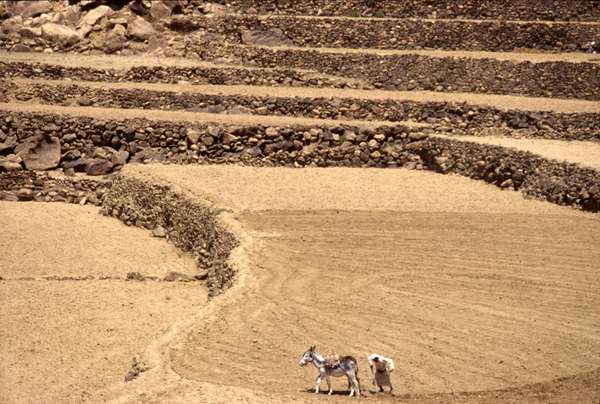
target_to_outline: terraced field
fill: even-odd
[[[335,402],[345,400],[345,383],[334,381],[335,396],[313,395],[314,369],[298,368],[298,358],[309,345],[358,357],[363,392],[372,402],[461,403],[598,403],[600,397],[600,61],[592,42],[600,43],[600,6],[594,2],[496,2],[468,0],[427,6],[412,0],[399,2],[231,1],[229,7],[183,1],[178,8],[110,3],[113,9],[56,2],[43,12],[80,35],[67,46],[21,10],[27,24],[8,16],[19,6],[8,2],[2,26],[0,61],[0,292],[0,323],[0,402]],[[395,395],[377,394],[371,385],[365,358],[374,351],[395,358]],[[137,29],[152,29],[150,37],[142,38]]]

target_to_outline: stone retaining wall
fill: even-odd
[[[552,50],[565,52],[586,51],[591,41],[600,41],[600,25],[592,24],[550,24],[539,22],[484,21],[478,22],[454,20],[441,20],[433,21],[404,19],[400,20],[378,19],[346,19],[342,21],[329,18],[316,19],[279,16],[274,18],[254,16],[236,16],[228,15],[216,17],[196,17],[197,24],[213,33],[225,34],[229,42],[244,40],[239,36],[244,30],[259,31],[273,30],[269,39],[276,39],[275,32],[281,34],[281,44],[288,42],[294,46],[394,49],[417,49],[430,48],[455,50],[504,51],[524,49]]]
[[[206,206],[172,190],[167,186],[158,185],[131,178],[118,176],[103,200],[102,213],[118,218],[126,224],[151,229],[161,228],[165,230],[167,239],[180,249],[195,256],[199,270],[208,272],[207,283],[210,298],[216,295],[232,285],[235,275],[235,270],[227,262],[230,252],[239,244],[235,237],[218,223],[217,212]]]
[[[532,198],[543,199],[556,204],[581,207],[585,211],[600,212],[600,171],[581,167],[575,164],[563,163],[546,159],[528,152],[520,151],[497,146],[479,144],[447,139],[434,138],[409,145],[407,149],[418,154],[427,169],[446,174],[453,173],[488,182],[505,189],[515,189]]]
[[[242,59],[245,63],[265,67],[309,69],[322,73],[361,79],[377,88],[396,90],[432,90],[444,92],[467,92],[493,94],[501,94],[600,100],[600,64],[594,63],[547,62],[541,63],[504,61],[493,59],[458,58],[448,57],[433,57],[418,55],[385,55],[319,52],[311,50],[288,50],[261,48],[233,47],[203,49],[208,58],[213,58],[233,55]],[[190,51],[197,46],[190,43]]]
[[[415,17],[420,18],[456,18],[530,20],[567,20],[600,21],[600,6],[597,2],[585,0],[440,0],[433,1],[413,0],[334,0],[216,0],[222,4],[226,3],[238,10],[244,12],[277,13],[302,15],[394,17],[399,18]]]
[[[399,126],[364,129],[348,126],[324,127],[226,127],[214,125],[193,125],[182,123],[139,119],[120,121],[52,115],[11,113],[3,112],[0,117],[4,139],[10,137],[22,142],[30,136],[50,136],[60,142],[63,152],[60,163],[62,167],[88,171],[88,167],[108,167],[108,172],[121,166],[105,165],[101,162],[111,162],[115,153],[128,153],[122,163],[155,161],[187,163],[242,163],[251,165],[300,167],[307,166],[331,166],[430,169],[446,173],[451,172],[488,181],[501,187],[520,190],[527,195],[560,204],[574,206],[594,212],[600,210],[600,171],[550,160],[529,153],[501,147],[430,137],[416,129]],[[126,193],[126,181],[120,192]],[[143,207],[143,201],[132,200]]]
[[[228,96],[168,91],[154,91],[139,89],[113,89],[93,88],[72,84],[51,85],[34,83],[23,87],[9,81],[0,91],[0,102],[19,101],[30,101],[53,105],[90,105],[114,108],[181,110],[216,113],[233,113],[308,117],[326,119],[345,119],[403,121],[411,120],[435,125],[435,130],[457,134],[480,135],[488,134],[537,138],[600,141],[600,114],[590,113],[525,112],[517,110],[501,110],[497,108],[460,103],[403,101],[395,100],[373,100],[346,98],[261,97],[237,95]]]
[[[137,66],[126,70],[100,69],[77,67],[68,67],[57,65],[35,63],[5,62],[0,62],[0,77],[6,78],[15,77],[45,79],[63,79],[105,82],[120,82],[125,81],[159,83],[171,83],[186,82],[194,84],[231,85],[282,86],[313,87],[360,88],[353,80],[336,79],[315,74],[310,74],[289,69],[250,69],[227,67],[180,67],[158,66]]]

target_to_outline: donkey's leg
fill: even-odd
[[[331,376],[327,375],[325,376],[328,387],[328,395],[331,395],[333,392],[333,388],[332,390],[330,377]]]
[[[348,380],[351,385],[351,391],[350,396],[353,396],[355,393],[359,399],[361,394],[360,387],[360,385],[358,379],[357,374],[353,372],[348,375]]]
[[[322,375],[320,372],[316,379],[315,395],[316,394],[318,394],[320,389],[320,385],[322,377]]]
[[[349,397],[352,397],[354,394],[354,384],[351,375],[347,373],[346,375],[348,380],[348,382],[350,389]]]

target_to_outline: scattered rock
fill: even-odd
[[[188,275],[181,273],[173,271],[170,271],[163,279],[164,281],[171,282],[190,282],[194,280],[193,278]]]
[[[101,159],[92,159],[88,161],[85,170],[86,174],[93,176],[105,175],[111,172],[113,168],[113,164],[107,160]]]
[[[80,96],[82,97],[77,98],[77,104],[81,106],[90,106],[93,104],[93,100],[85,96]]]
[[[161,226],[158,226],[152,230],[152,236],[155,237],[160,238],[164,238],[167,236],[167,232],[165,228]]]
[[[40,37],[42,33],[41,28],[23,27],[21,28],[20,28],[18,32],[21,37],[24,38],[31,39],[35,38]]]
[[[0,154],[5,153],[8,151],[12,151],[18,145],[17,140],[15,136],[9,136],[4,142],[0,143]]]
[[[144,281],[145,279],[145,277],[139,272],[128,272],[126,276],[126,280],[131,281]]]
[[[85,26],[93,27],[97,21],[106,16],[112,14],[112,9],[108,6],[104,5],[100,5],[87,13],[81,20],[79,25],[80,27]]]
[[[186,135],[189,143],[191,144],[195,144],[199,141],[201,134],[198,130],[192,129],[188,129]]]
[[[48,12],[52,10],[52,4],[47,0],[19,0],[21,1],[7,2],[7,11],[12,15],[19,15],[25,18],[35,17]]]
[[[172,17],[170,21],[169,26],[172,30],[182,32],[190,32],[198,30],[200,27],[198,23],[187,16],[183,15],[177,15]]]
[[[127,33],[128,36],[135,40],[140,41],[148,40],[156,34],[154,27],[148,22],[140,17],[138,17],[128,24]]]
[[[1,156],[0,157],[0,168],[1,168],[5,171],[19,171],[23,169],[21,165],[22,160],[21,157],[14,154],[11,154],[5,157]]]
[[[258,46],[289,46],[293,45],[293,42],[283,34],[283,31],[277,28],[274,28],[266,30],[241,30],[241,39],[243,44]]]
[[[65,26],[52,23],[47,23],[41,26],[42,37],[48,40],[58,44],[62,46],[70,46],[75,44],[81,40],[80,34],[76,31],[72,29]]]
[[[12,34],[18,32],[23,26],[23,18],[20,14],[16,16],[12,17],[3,21],[1,27],[1,31],[6,34]]]
[[[34,192],[30,189],[26,188],[22,188],[17,191],[17,197],[19,201],[30,201],[34,199]]]
[[[139,376],[139,375],[147,370],[147,366],[142,362],[138,362],[137,358],[134,357],[132,361],[132,365],[130,369],[125,377],[125,382],[128,382],[133,380]]]
[[[123,151],[118,151],[112,154],[110,158],[111,163],[115,166],[122,166],[126,164],[129,158],[129,154],[130,153],[125,150],[121,150]]]
[[[153,0],[150,10],[150,14],[153,20],[157,21],[169,17],[171,13],[171,8],[166,5],[161,1],[157,0],[155,0],[154,2]]]
[[[29,170],[46,170],[56,168],[59,164],[61,156],[61,145],[59,139],[53,136],[38,135],[33,137],[28,138],[25,142],[17,146],[15,149],[16,154],[22,158],[26,168]]]
[[[127,41],[126,35],[128,30],[122,25],[119,24],[114,26],[112,30],[106,35],[105,39],[104,48],[103,47],[104,52],[110,54],[115,52],[124,48]]]
[[[208,271],[206,270],[204,270],[199,273],[195,275],[194,276],[195,279],[201,281],[206,280],[208,277]]]

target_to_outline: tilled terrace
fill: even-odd
[[[176,185],[202,199],[213,185],[211,177],[221,182],[209,199],[220,209],[247,211],[240,220],[267,249],[254,251],[250,261],[266,270],[253,287],[266,286],[242,311],[232,304],[216,311],[223,322],[198,323],[187,328],[192,342],[161,352],[162,370],[182,376],[186,384],[165,384],[162,396],[218,399],[218,394],[196,397],[186,383],[226,382],[224,373],[210,376],[197,365],[216,355],[228,363],[248,342],[274,355],[294,354],[303,342],[286,334],[294,343],[276,336],[276,327],[257,321],[256,329],[245,330],[242,319],[265,317],[264,305],[272,310],[266,317],[278,325],[310,303],[292,292],[315,282],[329,262],[310,256],[311,249],[336,261],[325,282],[331,287],[348,274],[340,270],[354,251],[375,235],[377,226],[426,228],[432,235],[440,230],[425,217],[432,214],[450,229],[461,229],[456,217],[468,203],[467,183],[442,192],[458,200],[452,209],[433,205],[435,190],[425,197],[402,179],[395,179],[395,189],[414,194],[426,216],[410,219],[405,213],[419,207],[391,206],[393,221],[387,213],[304,216],[278,199],[258,208],[251,203],[256,188],[307,204],[312,210],[337,209],[360,210],[364,190],[377,183],[384,194],[386,179],[358,181],[359,174],[330,172],[332,184],[356,182],[358,188],[325,198],[333,185],[317,184],[322,196],[292,188],[309,177],[292,180],[294,174],[255,172],[261,183],[243,171],[231,175],[217,170],[178,172],[172,178],[159,168],[134,176],[128,167],[116,194],[106,200],[81,182],[71,187],[69,176],[59,179],[70,190],[64,195],[43,186],[54,180],[41,175],[23,180],[19,170],[29,168],[29,161],[13,154],[32,135],[60,150],[55,166],[71,176],[78,171],[110,177],[129,163],[163,162],[192,164],[231,163],[257,166],[406,168],[458,174],[537,198],[594,212],[600,211],[599,124],[600,65],[595,55],[581,53],[585,43],[599,35],[594,9],[570,4],[554,16],[566,19],[578,12],[592,23],[520,21],[491,21],[499,15],[532,19],[536,9],[503,14],[500,7],[491,7],[489,16],[474,15],[476,8],[445,10],[463,20],[360,19],[347,16],[348,7],[336,9],[341,19],[287,15],[275,18],[228,15],[213,19],[191,18],[197,32],[177,37],[185,47],[183,59],[2,53],[0,164],[12,173],[0,173],[1,198],[105,204],[105,212],[133,225],[152,228],[157,220],[168,228],[171,218],[144,217],[144,209],[159,203],[158,195],[170,188],[149,188],[157,200],[135,199],[136,180],[142,175],[146,180]],[[514,240],[507,244],[498,239],[485,260],[503,262],[496,269],[508,276],[506,289],[495,291],[517,308],[521,316],[502,317],[502,304],[485,300],[484,291],[494,287],[457,261],[450,274],[430,276],[442,290],[456,284],[456,279],[472,279],[472,309],[485,317],[484,341],[472,349],[454,342],[471,334],[455,329],[433,335],[443,327],[434,312],[441,304],[467,326],[468,316],[450,300],[424,299],[431,294],[418,271],[407,274],[418,284],[413,295],[399,296],[396,289],[378,286],[406,303],[422,305],[435,333],[404,336],[416,344],[406,349],[381,340],[391,351],[401,350],[413,372],[403,373],[405,398],[428,401],[477,402],[477,398],[463,391],[497,389],[483,394],[489,402],[516,400],[536,402],[541,391],[560,401],[585,402],[599,396],[596,358],[584,352],[597,344],[592,323],[587,320],[568,327],[550,314],[556,311],[595,318],[591,306],[598,292],[582,285],[598,277],[592,268],[593,250],[582,249],[577,262],[586,268],[583,272],[570,262],[576,259],[566,249],[550,260],[552,269],[567,265],[575,286],[543,269],[539,257],[530,251],[524,259],[537,271],[521,284],[519,296],[508,291],[522,269],[516,261],[500,259],[529,239],[522,223],[540,223],[558,248],[562,229],[577,226],[580,245],[596,241],[597,223],[589,216],[563,217],[555,206],[545,218],[529,216],[536,206],[505,212],[490,205],[488,215],[467,216],[481,238],[493,224]],[[533,347],[520,333],[514,353],[494,350],[490,347],[516,340],[505,334],[497,338],[497,323],[511,330],[531,327],[545,352],[528,356]],[[233,370],[233,386],[245,388],[279,382],[243,376],[248,369],[260,367],[255,358]],[[240,30],[274,33],[281,46],[252,46],[245,42]],[[303,392],[283,391],[284,396],[259,397],[250,392],[222,393],[266,402],[287,398],[310,401]],[[231,268],[217,269],[208,283],[220,289],[231,286]],[[550,317],[538,328],[527,321],[534,300]],[[551,329],[573,342],[568,357],[544,330]],[[549,275],[562,292],[554,305],[545,300],[554,287],[539,280]],[[133,401],[147,400],[123,387],[106,394]],[[248,193],[241,196],[225,187],[234,178],[242,178]],[[374,337],[363,331],[352,348],[361,352]],[[291,306],[272,305],[283,292],[294,302]],[[393,285],[393,260],[380,262]],[[491,192],[488,197],[515,207],[518,203]],[[378,282],[357,265],[354,269],[363,281]],[[428,365],[417,357],[426,344],[430,348]],[[334,238],[346,253],[335,253],[326,241]],[[206,30],[225,43],[206,45]],[[300,2],[279,9],[294,14],[305,4]],[[480,358],[478,367],[462,363],[459,357]],[[397,251],[397,234],[381,245]],[[332,347],[339,343],[322,332],[317,336]],[[279,213],[270,218],[260,210],[277,206]],[[436,361],[445,353],[454,357],[456,364]],[[587,306],[577,306],[576,294],[585,293]],[[465,241],[450,238],[448,252]],[[355,235],[339,236],[350,222]],[[347,289],[368,301],[351,282]],[[349,314],[350,305],[327,319]],[[291,246],[308,241],[302,254]],[[306,176],[329,178],[323,173],[306,171]],[[432,17],[416,6],[415,17]],[[309,230],[326,222],[321,235]],[[417,261],[419,244],[409,244]],[[388,322],[398,313],[378,314]],[[562,367],[544,361],[550,354]],[[285,228],[298,228],[301,234],[286,233]],[[299,329],[317,325],[310,321],[298,325]],[[434,367],[443,373],[428,379]],[[469,21],[482,16],[490,21]],[[536,238],[535,249],[545,243]],[[276,272],[284,265],[290,272]],[[41,39],[30,46],[43,46]]]

